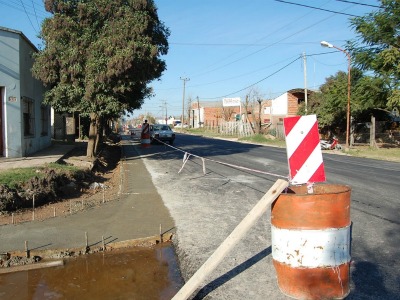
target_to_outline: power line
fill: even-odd
[[[247,58],[260,52],[275,45],[279,44],[283,41],[289,39],[289,38],[307,30],[310,28],[319,24],[334,16],[335,15],[332,15],[328,17],[318,21],[306,27],[295,32],[294,33],[284,37],[281,39],[268,45],[245,56],[239,58],[235,60],[213,69],[204,73],[196,75],[195,77],[201,76],[209,73],[223,68],[230,65]],[[279,0],[274,0],[277,1]]]
[[[0,1],[0,4],[2,4],[9,7],[19,11],[24,12],[26,11],[26,13],[32,16],[35,16],[34,12],[33,14],[32,11],[33,7],[31,5],[27,4],[26,3],[21,5],[21,1],[14,1],[10,0],[8,1]],[[44,11],[37,11],[36,14],[39,18],[43,19],[47,17],[48,16],[44,9],[42,10]],[[36,3],[36,6],[40,5]],[[25,7],[25,11],[24,9]]]
[[[231,93],[227,94],[223,96],[216,97],[210,98],[202,98],[205,99],[215,99],[227,97],[238,93],[243,91],[249,88],[254,86],[278,73],[292,64],[301,58],[302,58],[300,55],[299,57],[287,64],[281,68],[265,77],[258,81],[246,87]]]
[[[268,47],[275,44],[276,43],[260,44],[252,43],[248,44],[244,43],[195,43],[175,42],[171,42],[168,44],[172,45],[185,46],[196,46],[194,47],[202,46],[215,47],[222,46],[243,47]],[[299,43],[297,42],[289,42],[285,43],[279,43],[282,45],[298,45]],[[315,44],[315,41],[303,41],[300,43],[304,44]]]
[[[337,0],[335,1],[341,2],[353,4],[364,6],[378,8],[383,8],[383,6],[381,6],[369,4],[362,3],[350,1],[344,0]]]
[[[295,5],[303,7],[310,8],[323,11],[329,12],[337,14],[345,15],[353,17],[358,17],[360,16],[345,13],[334,11],[326,9],[324,9],[316,7],[303,4],[286,1],[280,0],[274,0],[274,1],[288,4],[293,5]]]
[[[236,94],[253,86],[269,78],[283,70],[298,60],[302,58],[302,56],[300,56],[298,57],[279,69],[260,80],[242,89],[228,94],[223,96],[218,97],[204,98],[202,99],[208,100],[221,98],[233,95],[234,94]],[[308,57],[317,56],[335,53],[336,52],[341,52],[336,50],[337,51],[324,52],[306,55]]]
[[[29,21],[32,27],[37,34],[37,31],[32,22],[26,10],[23,2],[21,1],[23,0],[20,0],[21,3],[26,15],[27,15]]]
[[[289,59],[284,59],[284,60],[277,62],[274,63],[268,66],[247,72],[247,73],[242,74],[232,77],[215,81],[207,83],[195,85],[190,85],[191,88],[196,87],[200,87],[202,86],[214,84],[230,80],[246,76],[250,74],[253,74],[257,72],[274,66],[285,62],[289,60]],[[293,58],[289,58],[291,59]]]
[[[32,6],[34,10],[35,17],[37,22],[38,27],[40,30],[40,25],[38,19],[38,18],[35,7],[33,0],[32,1]]]
[[[280,31],[285,29],[285,28],[289,27],[294,24],[298,24],[300,20],[307,17],[312,12],[309,12],[297,18],[293,18],[293,20],[287,24],[281,27],[270,32],[270,33],[263,37],[257,40],[256,42],[258,42],[266,39],[272,35],[276,34]],[[242,48],[241,50],[237,51],[232,54],[227,56],[223,59],[218,61],[218,65],[219,64],[223,61],[224,61],[243,50]],[[196,77],[207,74],[215,70],[214,68],[213,70],[199,74],[194,75]],[[283,40],[287,39],[291,37],[291,35],[287,37],[278,41],[278,43]],[[274,43],[270,45],[268,45],[263,49],[265,49],[276,44],[278,44]],[[323,20],[324,21],[332,17],[328,17]],[[258,53],[259,51],[256,52],[251,54],[250,55]],[[313,25],[315,25],[321,22],[318,22]],[[247,59],[248,56],[243,57]],[[208,67],[207,68],[214,66],[212,65]],[[310,28],[311,27],[307,27],[306,29]],[[327,2],[332,1],[330,0]],[[301,32],[301,31],[302,30],[298,31]],[[193,77],[193,73],[192,76]]]

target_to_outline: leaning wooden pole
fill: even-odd
[[[288,185],[289,183],[279,178],[276,182],[261,199],[247,215],[232,232],[207,260],[178,292],[171,300],[186,300],[196,290],[203,281],[218,265],[223,259],[254,224],[267,210],[272,203]]]

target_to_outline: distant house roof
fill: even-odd
[[[38,50],[36,46],[34,46],[34,44],[20,31],[0,26],[0,31],[8,32],[20,35],[34,50],[36,52],[38,52]]]
[[[286,93],[295,94],[304,93],[305,88],[293,88],[295,89],[291,89],[279,95],[280,96],[285,94]],[[307,95],[310,95],[317,92],[316,90],[311,89],[307,89]]]

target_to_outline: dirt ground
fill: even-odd
[[[41,221],[49,218],[60,217],[75,213],[82,210],[99,206],[106,202],[115,200],[118,196],[120,181],[120,166],[119,162],[120,158],[120,145],[108,145],[100,153],[95,164],[91,160],[86,157],[86,147],[77,147],[62,160],[68,164],[72,164],[80,168],[85,169],[92,168],[93,179],[89,186],[85,182],[85,188],[81,188],[78,193],[70,193],[71,196],[62,197],[51,203],[38,207],[25,209],[21,209],[12,213],[0,214],[0,225],[13,224],[34,221]]]

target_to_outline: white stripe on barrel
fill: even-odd
[[[308,268],[325,267],[333,267],[344,263],[348,263],[351,259],[349,250],[350,240],[350,232],[349,227],[334,229],[335,228],[320,230],[293,230],[283,229],[271,226],[272,240],[272,255],[274,260],[295,267],[304,267]]]

